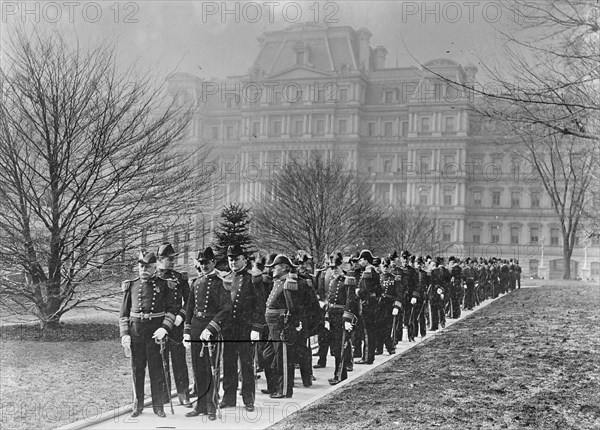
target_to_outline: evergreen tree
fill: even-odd
[[[246,255],[250,255],[255,251],[252,244],[253,240],[249,232],[249,226],[251,222],[250,214],[250,209],[244,208],[242,204],[232,203],[223,208],[220,215],[221,220],[215,230],[215,234],[216,242],[214,246],[215,253],[218,264],[226,266],[227,262],[227,248],[232,245],[240,245],[246,251]]]

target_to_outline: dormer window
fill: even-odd
[[[293,47],[295,62],[296,65],[304,65],[308,64],[308,48],[304,43],[300,41]]]

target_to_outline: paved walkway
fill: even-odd
[[[122,408],[108,412],[99,416],[76,422],[60,428],[59,430],[90,429],[200,429],[265,429],[343,386],[350,383],[361,376],[393,358],[397,357],[420,343],[436,336],[444,330],[429,334],[424,338],[417,338],[416,342],[408,343],[404,332],[403,341],[398,343],[395,355],[390,356],[386,352],[382,355],[375,356],[375,362],[371,365],[354,365],[354,370],[348,373],[348,379],[335,386],[329,385],[327,381],[334,375],[333,357],[328,356],[327,367],[313,370],[316,380],[310,388],[304,388],[297,370],[293,399],[272,399],[259,391],[267,386],[264,376],[257,381],[255,411],[250,413],[245,410],[239,394],[236,408],[224,408],[216,421],[209,421],[206,415],[190,418],[184,416],[190,410],[179,405],[177,398],[173,398],[175,415],[171,415],[169,405],[165,405],[166,418],[158,418],[153,412],[151,406],[147,406],[138,418],[130,418],[131,405],[126,405]],[[491,299],[484,302],[473,311],[463,311],[460,320],[447,320],[447,328],[498,299]],[[318,357],[312,357],[315,364]]]

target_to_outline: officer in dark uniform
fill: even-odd
[[[444,273],[442,267],[443,261],[443,257],[437,257],[432,263],[431,278],[432,286],[429,299],[430,299],[430,305],[431,331],[438,331],[440,324],[443,329],[445,325],[444,298],[445,296],[444,285],[445,284],[444,277]]]
[[[357,321],[352,332],[351,340],[353,347],[353,358],[361,358],[364,354],[363,347],[365,334],[364,333],[364,327],[360,299],[359,302],[359,312]],[[354,276],[357,285],[362,275],[363,269],[359,263],[359,253],[357,252],[349,257],[349,267],[346,271],[346,276]]]
[[[326,309],[327,303],[328,289],[332,274],[331,264],[338,258],[342,261],[342,254],[338,252],[326,256],[323,268],[317,269],[316,273],[317,287],[317,293],[322,311],[323,322],[319,328],[318,333],[318,343],[319,347],[315,355],[319,357],[317,362],[312,368],[322,368],[326,367],[327,359],[327,355],[329,351],[331,343],[331,331],[326,327],[325,322]]]
[[[475,280],[476,274],[475,269],[472,262],[470,258],[466,258],[462,271],[462,276],[465,282],[464,301],[464,308],[467,310],[472,310],[475,305]]]
[[[449,259],[449,270],[451,279],[450,280],[450,296],[452,313],[449,318],[458,319],[461,315],[461,309],[464,292],[464,289],[462,283],[462,271],[455,257],[451,256]]]
[[[422,256],[416,258],[414,266],[416,277],[416,287],[413,291],[413,297],[417,299],[413,314],[415,330],[415,336],[418,332],[422,337],[426,337],[426,329],[425,308],[427,304],[428,295],[430,291],[431,279],[431,273],[425,265],[425,262]]]
[[[259,368],[264,370],[267,384],[267,388],[260,391],[264,394],[270,394],[276,391],[274,386],[275,380],[268,363],[264,360],[264,350],[266,347],[269,336],[269,332],[268,325],[265,324],[261,332],[260,342],[255,346],[258,363]],[[273,284],[272,269],[271,265],[277,254],[271,253],[258,265],[257,266],[260,270],[260,265],[262,265],[262,280],[265,296],[268,297],[272,289]]]
[[[187,272],[180,273],[174,270],[175,258],[178,254],[170,243],[163,243],[159,248],[157,254],[158,259],[157,270],[157,276],[167,279],[174,280],[176,283],[178,305],[182,307],[175,319],[173,330],[167,344],[168,346],[168,351],[165,358],[166,371],[170,371],[170,361],[172,361],[173,371],[176,386],[179,400],[182,405],[191,409],[192,405],[189,399],[189,379],[188,368],[186,360],[186,350],[183,344],[183,335],[184,327],[183,322],[186,316],[186,304],[189,297],[190,290],[187,278]],[[169,392],[172,390],[169,385]],[[169,361],[169,354],[171,358]]]
[[[134,387],[134,400],[132,417],[136,417],[141,414],[144,406],[144,385],[146,364],[149,372],[153,409],[155,414],[162,418],[166,417],[163,406],[168,396],[166,383],[163,371],[159,342],[164,340],[165,336],[172,330],[176,316],[180,310],[177,301],[176,282],[158,277],[155,273],[157,260],[154,252],[140,253],[138,260],[139,278],[122,282],[122,289],[124,293],[120,314],[119,324],[122,345],[131,348],[131,356]]]
[[[521,287],[521,274],[522,270],[517,259],[515,259],[515,269],[516,285],[519,290]]]
[[[358,284],[357,295],[360,300],[362,317],[364,330],[364,339],[365,345],[363,348],[363,357],[356,364],[372,364],[374,360],[377,337],[377,305],[378,299],[381,293],[380,278],[378,272],[372,264],[374,258],[372,254],[369,250],[363,250],[359,255],[359,264],[363,270]]]
[[[378,304],[378,325],[377,350],[383,351],[384,344],[390,355],[395,354],[395,350],[396,344],[392,338],[394,321],[398,319],[399,312],[402,306],[398,294],[400,290],[400,282],[392,272],[391,259],[385,258],[382,263],[381,267],[382,273],[380,278],[381,290],[381,295]],[[393,336],[397,339],[398,332]]]
[[[231,309],[231,294],[225,288],[215,269],[215,258],[212,248],[208,247],[203,252],[199,252],[194,262],[195,266],[199,272],[199,276],[192,279],[191,291],[187,303],[187,310],[184,331],[184,344],[187,348],[191,348],[192,365],[198,399],[195,409],[185,415],[191,417],[201,415],[207,415],[210,420],[216,420],[217,399],[219,387],[218,377],[215,373],[219,372],[221,351],[223,345],[220,341],[222,328],[229,318]],[[215,352],[209,353],[208,348]],[[216,341],[211,346],[210,341]]]
[[[289,272],[296,267],[287,256],[280,254],[274,260],[271,265],[273,269],[273,286],[270,294],[266,302],[265,319],[269,329],[269,342],[265,348],[264,353],[265,360],[270,369],[275,381],[273,385],[274,391],[270,394],[270,398],[291,398],[293,394],[294,364],[291,360],[295,355],[297,336],[302,329],[299,310],[300,305],[299,288],[299,283],[305,282]]]
[[[231,318],[223,330],[223,336],[225,340],[223,362],[224,367],[223,376],[223,399],[219,406],[223,408],[236,406],[236,392],[238,385],[238,357],[240,362],[242,382],[241,393],[246,410],[250,412],[254,411],[255,389],[254,358],[254,342],[260,341],[260,335],[265,323],[264,317],[265,303],[264,289],[262,283],[262,273],[256,269],[251,272],[246,269],[248,261],[244,249],[239,245],[228,246],[227,253],[228,261],[231,271],[222,277],[226,289],[230,291],[232,299],[232,305]],[[226,342],[231,339],[237,342]]]
[[[356,279],[352,276],[344,276],[341,266],[343,261],[341,254],[337,254],[334,259],[330,264],[331,274],[327,291],[327,311],[325,317],[325,328],[331,332],[331,349],[335,359],[334,377],[328,380],[331,385],[335,385],[343,380],[347,379],[347,370],[352,360],[352,350],[350,342],[351,331],[353,330],[353,324],[357,321],[358,307],[358,303],[356,295]]]

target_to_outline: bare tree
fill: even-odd
[[[429,212],[418,206],[416,207],[397,207],[391,208],[390,215],[383,227],[386,246],[392,253],[394,249],[399,253],[404,250],[424,255],[429,254],[434,255],[439,254],[442,250],[443,245],[437,220],[431,216]]]
[[[2,96],[0,108],[0,239],[3,245],[0,251],[0,259],[5,275],[0,278],[0,297],[5,306],[17,306],[36,315],[44,326],[56,326],[62,315],[79,305],[85,305],[119,290],[102,288],[111,282],[110,275],[132,267],[133,247],[137,247],[142,236],[156,226],[165,229],[195,214],[194,200],[209,187],[210,181],[205,173],[196,174],[191,161],[206,154],[203,148],[192,151],[177,143],[186,135],[193,107],[166,103],[162,86],[155,87],[151,75],[137,73],[131,68],[121,72],[116,65],[114,47],[103,45],[86,50],[72,47],[61,34],[19,29],[3,46],[4,66],[1,70]]]
[[[386,218],[385,211],[374,199],[370,184],[355,171],[346,170],[343,161],[336,157],[328,159],[316,152],[306,159],[292,159],[279,170],[274,173],[272,184],[272,192],[263,196],[254,209],[254,223],[258,230],[257,243],[265,250],[294,252],[299,249],[307,250],[316,258],[320,258],[325,253],[337,250],[348,252],[358,243],[375,244]]]

